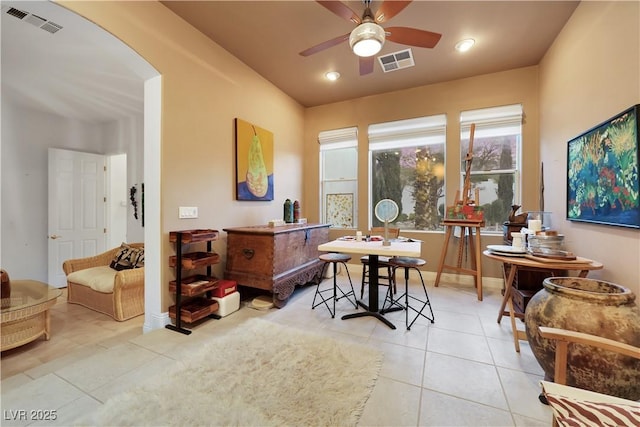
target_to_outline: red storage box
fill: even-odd
[[[212,296],[218,298],[222,298],[234,292],[236,292],[237,288],[237,282],[230,280],[220,279],[218,282],[218,286],[212,290]]]

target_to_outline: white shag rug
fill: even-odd
[[[98,411],[79,421],[84,425],[136,426],[355,426],[375,384],[383,358],[382,352],[366,346],[338,340],[257,318],[252,318],[222,336],[214,338],[188,360],[179,361],[176,368],[154,383],[130,390],[107,401]]]

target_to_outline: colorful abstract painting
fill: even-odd
[[[274,196],[273,151],[274,144],[273,133],[243,120],[235,118],[236,160],[236,199],[250,201],[268,201],[273,200]]]
[[[629,227],[640,228],[639,180],[638,159],[638,112],[640,105],[636,105],[568,142],[567,205],[567,220],[582,221]]]
[[[353,206],[354,198],[353,193],[335,193],[335,194],[326,194],[326,222],[333,227],[344,228],[353,227],[354,205]]]

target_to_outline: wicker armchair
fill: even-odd
[[[117,271],[108,267],[120,248],[118,247],[91,257],[66,260],[63,264],[63,269],[67,277],[68,289],[68,303],[79,304],[91,309],[108,315],[119,321],[123,321],[144,314],[144,267]],[[78,283],[69,278],[69,274],[91,268],[96,277],[100,277],[106,280],[113,280],[112,292],[105,292],[96,290],[86,284]],[[136,248],[144,248],[144,243],[131,243],[130,246]],[[111,288],[110,282],[106,287]]]

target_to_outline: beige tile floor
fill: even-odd
[[[121,323],[79,306],[67,304],[63,295],[52,311],[52,337],[50,341],[38,341],[1,354],[1,425],[70,425],[81,415],[94,410],[110,397],[163,373],[176,360],[222,332],[236,327],[250,317],[261,316],[271,321],[307,329],[320,330],[335,337],[369,344],[383,350],[385,357],[380,375],[359,423],[363,426],[547,426],[551,423],[551,411],[537,400],[543,373],[526,342],[521,342],[521,354],[515,353],[508,317],[498,324],[496,320],[501,298],[500,289],[485,288],[484,301],[478,302],[473,287],[446,283],[434,289],[432,277],[425,277],[435,314],[435,324],[420,318],[408,332],[404,326],[404,313],[398,312],[386,315],[399,327],[394,331],[372,317],[343,320],[339,317],[355,310],[344,301],[339,301],[337,317],[333,320],[322,306],[311,310],[315,286],[299,287],[284,308],[265,311],[252,310],[243,303],[240,310],[220,320],[210,320],[193,327],[193,333],[188,336],[164,329],[142,334],[143,316]],[[19,410],[55,411],[56,421],[15,420]],[[354,265],[350,270],[355,284],[360,280]],[[411,276],[411,288],[418,290],[417,276]],[[339,275],[339,281],[344,283],[347,276]]]

